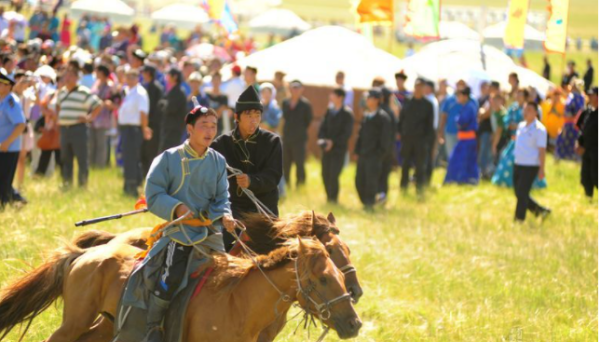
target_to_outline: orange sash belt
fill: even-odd
[[[169,224],[169,222],[165,222],[154,227],[146,243],[148,247],[147,249],[136,254],[135,258],[142,259],[146,257],[148,253],[152,248],[155,243],[164,235],[162,229]],[[207,219],[194,218],[181,221],[179,224],[184,225],[195,227],[209,226],[212,224],[212,220]]]
[[[459,131],[457,134],[458,141],[459,140],[467,140],[476,139],[476,132],[474,131]]]

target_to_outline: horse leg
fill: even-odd
[[[286,322],[286,315],[280,315],[273,323],[260,332],[257,342],[269,342],[274,341],[276,337],[282,330],[285,326]]]
[[[113,328],[114,326],[112,322],[104,317],[101,317],[96,320],[96,324],[87,332],[78,338],[75,342],[110,342],[113,337]]]

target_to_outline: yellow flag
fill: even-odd
[[[569,5],[569,0],[550,0],[550,4],[548,8],[549,14],[544,45],[546,51],[550,52],[565,53],[567,34],[568,15]]]
[[[529,4],[529,0],[510,0],[507,23],[504,38],[504,43],[505,47],[513,49],[522,49],[524,45],[524,36],[525,26],[527,19],[527,15]]]
[[[357,8],[357,12],[360,18],[360,23],[374,22],[385,23],[393,23],[393,7],[392,0],[361,0]]]
[[[211,19],[213,19],[217,20],[221,19],[222,13],[224,9],[225,5],[225,0],[208,0],[209,11],[209,15]]]

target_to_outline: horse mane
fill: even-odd
[[[219,253],[220,254],[213,254],[213,258],[212,262],[204,264],[199,271],[204,272],[208,267],[213,267],[214,271],[211,275],[208,285],[217,290],[219,295],[230,293],[250,272],[258,268],[251,259],[232,256],[231,255]],[[297,238],[292,238],[284,241],[282,245],[269,253],[265,255],[258,255],[254,258],[264,271],[274,270],[282,267],[299,256],[299,243]],[[305,247],[301,263],[310,261],[319,256],[327,255],[325,248],[319,241],[312,239],[303,239],[302,242]]]
[[[245,213],[242,220],[247,228],[246,232],[251,240],[246,243],[252,250],[259,254],[267,254],[277,249],[288,239],[294,237],[305,237],[314,236],[318,238],[323,234],[330,231],[330,224],[325,216],[308,211],[304,211],[298,215],[282,218],[275,218],[271,220],[265,216],[259,213]],[[313,225],[313,214],[315,221]]]

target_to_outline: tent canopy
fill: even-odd
[[[198,6],[180,3],[181,4],[174,4],[166,6],[152,13],[151,18],[154,22],[162,25],[173,24],[180,28],[192,29],[198,25],[208,23],[210,19],[208,15],[204,9]]]
[[[516,65],[513,60],[501,51],[489,45],[483,45],[476,41],[455,39],[431,43],[412,56],[404,60],[405,68],[421,77],[436,81],[443,79],[454,82],[460,79],[466,80],[476,97],[479,93],[479,87],[482,81],[488,81],[492,80],[500,82],[504,89],[509,89],[508,76],[512,71],[518,73],[522,86],[534,86],[543,97],[553,84],[534,72]]]
[[[262,33],[270,33],[286,35],[294,31],[304,32],[310,29],[311,25],[306,22],[293,12],[285,9],[272,9],[263,13],[252,19],[249,23],[250,30],[253,32]]]
[[[386,52],[375,47],[363,36],[348,29],[336,26],[324,26],[313,30],[241,59],[236,62],[242,67],[251,66],[258,68],[258,80],[272,80],[276,71],[285,72],[287,80],[299,79],[303,84],[318,86],[336,86],[335,76],[338,71],[346,72],[345,83],[356,89],[370,89],[373,78],[382,76],[390,87],[395,85],[394,74],[403,68],[402,60]],[[230,67],[226,66],[222,71],[224,76],[230,72]]]
[[[86,13],[108,17],[114,21],[119,22],[131,22],[135,13],[134,9],[129,6],[124,2],[120,0],[77,0],[70,5],[71,16],[78,17]]]
[[[485,39],[503,39],[505,34],[506,28],[506,21],[495,24],[487,27],[483,31],[483,35]],[[525,40],[543,42],[545,39],[545,34],[536,29],[531,26],[526,24],[524,34]]]
[[[460,22],[452,21],[440,21],[439,24],[440,39],[461,39],[480,40],[480,35],[476,31],[472,29],[468,26]]]

